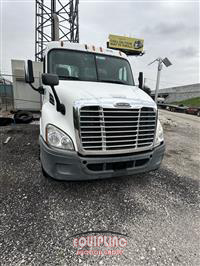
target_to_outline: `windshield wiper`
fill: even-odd
[[[80,80],[80,78],[73,76],[69,76],[67,77],[66,78],[66,79],[73,80]]]
[[[118,80],[104,80],[100,79],[99,81],[101,82],[114,83],[121,84],[128,85],[128,84],[122,81]]]
[[[77,77],[73,76],[59,76],[59,78],[67,80],[81,80]]]

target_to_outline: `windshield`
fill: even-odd
[[[122,58],[111,56],[78,51],[64,50],[55,49],[50,51],[48,57],[48,72],[51,73],[57,74],[61,80],[69,80],[92,81],[115,83],[129,85],[134,85],[132,74],[129,62]]]

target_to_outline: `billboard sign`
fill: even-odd
[[[139,54],[143,52],[144,44],[144,39],[133,38],[122,36],[114,35],[110,34],[109,37],[108,47],[112,49],[116,49],[121,50],[128,54]]]

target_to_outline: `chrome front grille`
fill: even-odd
[[[88,151],[104,151],[105,153],[111,151],[124,151],[128,152],[128,150],[134,151],[149,147],[153,145],[155,129],[156,125],[156,111],[152,108],[148,107],[138,108],[105,108],[98,106],[85,106],[80,109],[79,114],[80,116],[79,121],[80,139],[81,145],[83,150]]]

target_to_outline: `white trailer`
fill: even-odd
[[[34,90],[30,90],[30,86],[26,83],[25,78],[25,61],[23,60],[18,60],[12,59],[14,60],[11,60],[12,71],[13,81],[13,93],[14,111],[24,110],[29,111],[40,111],[41,107],[41,95],[35,91]],[[43,71],[43,66],[41,62],[33,62],[33,71],[35,79],[34,86],[39,87],[41,84],[41,80],[40,78]]]

